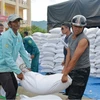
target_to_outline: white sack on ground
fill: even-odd
[[[5,97],[6,93],[1,85],[0,90],[0,95]]]
[[[20,95],[20,97],[21,99],[19,100],[62,100],[59,96],[55,95],[41,95],[33,97],[29,97],[25,95]]]
[[[22,80],[20,80],[20,85],[21,83],[22,87],[28,91],[32,92],[33,93],[40,94],[44,95],[43,94],[47,95],[45,94],[50,94],[60,92],[65,89],[68,88],[69,85],[71,85],[72,80],[68,75],[68,81],[66,83],[62,83],[61,81],[62,75],[61,73],[57,74],[49,75],[44,75],[30,71],[26,72],[24,74],[24,79]]]

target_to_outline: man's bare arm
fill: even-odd
[[[72,58],[71,59],[68,65],[64,74],[66,75],[73,69],[80,57],[84,52],[88,46],[88,40],[84,38],[85,39],[80,40],[80,42],[79,42],[77,47]]]

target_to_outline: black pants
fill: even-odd
[[[0,82],[2,86],[6,93],[6,100],[15,100],[18,87],[17,81],[13,72],[2,72],[4,73],[0,73]]]
[[[90,71],[90,67],[86,68],[84,68],[76,70],[71,71],[69,75],[72,79],[72,83],[69,87],[69,88],[66,89],[66,94],[68,95],[68,99],[71,100],[81,100],[85,90],[89,75]]]

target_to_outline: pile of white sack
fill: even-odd
[[[90,63],[91,67],[90,76],[96,77],[100,77],[100,45],[99,47],[100,43],[100,30],[97,26],[96,28],[88,28],[90,29],[85,28],[85,33],[89,39],[90,43]]]
[[[64,45],[61,40],[63,40],[61,39],[65,37],[63,35],[62,37],[61,30],[60,32],[61,28],[56,28],[51,30],[50,29],[50,33],[45,34],[38,32],[35,33],[31,36],[33,36],[33,40],[35,41],[37,45],[40,44],[39,46],[40,50],[39,48],[40,52],[40,61],[39,59],[40,63],[41,68],[42,67],[40,71],[41,72],[45,72],[49,73],[47,72],[56,73],[61,73],[63,68],[64,67],[60,64],[62,63],[64,59],[63,50]],[[41,38],[43,42],[44,40],[44,42],[41,43],[40,40]],[[59,35],[58,33],[59,31]],[[37,39],[36,37],[37,35]],[[38,38],[39,36],[39,40]]]

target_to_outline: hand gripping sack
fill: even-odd
[[[47,95],[45,94],[50,94],[60,92],[69,87],[70,84],[71,86],[72,80],[68,75],[68,81],[66,83],[62,83],[61,79],[63,74],[62,73],[50,75],[43,75],[35,72],[29,71],[28,71],[24,73],[24,79],[19,81],[21,82],[20,83],[25,90],[26,88],[26,90],[31,92],[34,93],[43,95],[43,94]]]

